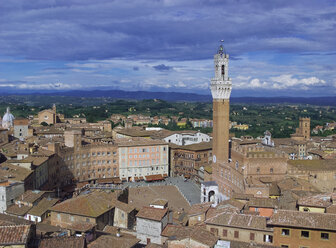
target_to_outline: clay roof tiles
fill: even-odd
[[[109,210],[113,208],[116,201],[116,196],[112,193],[98,192],[94,192],[89,194],[83,195],[69,199],[63,202],[58,204],[51,208],[51,211],[66,213],[77,215],[93,217],[97,217],[103,214]]]
[[[14,245],[23,245],[27,244],[30,231],[31,225],[13,225],[11,226],[0,226],[0,244],[1,246]]]
[[[28,211],[28,214],[36,216],[41,216],[46,212],[53,206],[57,203],[59,199],[49,198],[43,198],[38,204]]]
[[[208,203],[204,203],[196,204],[192,205],[190,209],[188,211],[188,215],[191,216],[195,215],[204,214],[209,210],[212,204],[210,201],[210,203],[206,202]]]
[[[84,237],[64,237],[60,238],[58,237],[56,238],[42,239],[38,247],[41,248],[53,248],[58,247],[77,248],[85,248],[86,246],[86,242]]]
[[[0,167],[0,179],[9,179],[13,181],[23,181],[29,177],[33,172],[34,171],[15,165],[11,164],[4,162],[6,163],[2,163]]]
[[[271,231],[271,229],[266,226],[266,217],[260,216],[249,215],[232,213],[223,213],[215,216],[205,221],[206,224],[225,226],[242,228],[247,229],[260,230],[267,231]]]
[[[140,210],[136,216],[138,217],[136,218],[142,218],[157,221],[161,221],[167,213],[168,211],[168,209],[162,209],[151,207],[144,207],[140,209]]]
[[[88,248],[129,248],[133,247],[140,242],[140,240],[131,235],[120,234],[122,236],[118,237],[114,235],[103,235],[98,238],[94,241],[88,245]]]
[[[19,216],[23,216],[33,207],[22,205],[14,205],[16,204],[9,206],[6,211],[7,215],[8,214]]]
[[[248,203],[248,206],[251,207],[268,208],[277,208],[279,204],[277,199],[268,198],[254,197],[253,199],[252,197]]]
[[[298,200],[298,205],[305,206],[318,207],[322,208],[326,208],[332,205],[331,194],[316,194],[318,195],[306,196],[299,199]]]
[[[33,204],[41,198],[47,193],[48,193],[47,191],[33,190],[28,190],[23,193],[23,194],[16,198],[17,201],[27,202]]]
[[[176,239],[181,240],[187,238],[193,239],[194,240],[198,242],[210,246],[208,247],[212,247],[217,243],[218,239],[218,238],[210,232],[205,229],[201,227],[187,227],[168,224],[163,231],[161,235],[169,238],[174,240]]]
[[[285,210],[279,210],[275,212],[268,222],[269,225],[276,226],[298,227],[301,228],[313,229],[326,230],[335,231],[336,221],[336,214],[319,213],[305,212]]]

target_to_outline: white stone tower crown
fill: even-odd
[[[229,55],[225,53],[224,49],[222,45],[219,46],[218,52],[214,55],[215,73],[215,77],[211,80],[211,84],[210,86],[213,99],[217,99],[219,100],[223,99],[227,100],[229,99],[231,94],[232,86],[231,78],[228,77],[228,69]]]

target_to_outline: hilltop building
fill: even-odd
[[[302,118],[302,116],[299,120],[299,128],[296,129],[296,133],[291,135],[291,138],[299,141],[310,140],[310,119],[309,117],[305,118]]]
[[[47,109],[43,110],[38,113],[38,123],[40,124],[44,122],[48,124],[49,125],[53,125],[60,122],[64,121],[64,115],[62,114],[57,114],[56,107],[56,106],[54,103],[52,109]]]

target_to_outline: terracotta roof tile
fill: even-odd
[[[13,181],[23,181],[29,177],[29,176],[34,172],[30,170],[16,165],[11,164],[4,162],[6,163],[2,163],[0,167],[0,179],[9,179]]]
[[[217,243],[218,239],[217,237],[210,232],[205,229],[201,227],[187,227],[168,224],[163,231],[161,235],[169,238],[175,240],[175,239],[180,240],[187,238],[189,238],[211,247],[212,247]]]
[[[140,242],[140,240],[133,236],[129,235],[121,234],[120,238],[114,235],[103,235],[98,238],[94,241],[88,245],[88,248],[129,248],[133,247]]]
[[[28,211],[28,214],[36,216],[41,216],[46,212],[59,201],[59,199],[51,198],[43,198],[38,204]]]
[[[289,160],[288,163],[289,164],[294,167],[295,167],[300,170],[304,170],[309,171],[307,170],[314,171],[322,171],[320,170],[331,171],[336,170],[336,159],[327,159],[323,160]]]
[[[306,196],[299,199],[298,200],[297,204],[301,206],[305,206],[318,207],[326,208],[333,204],[332,203],[331,194],[316,194],[318,195]]]
[[[212,148],[212,141],[208,142],[202,142],[194,144],[187,145],[181,146],[174,144],[169,144],[170,147],[174,149],[178,149],[192,151],[196,151],[211,150]]]
[[[266,217],[250,215],[240,214],[233,213],[235,214],[227,213],[223,213],[209,219],[204,223],[208,224],[235,227],[248,229],[259,230],[263,230],[270,231],[271,229],[266,226]]]
[[[15,225],[11,226],[0,226],[0,245],[17,245],[21,244],[22,245],[27,244],[28,239],[31,226],[32,225]]]
[[[275,212],[268,222],[269,225],[276,226],[285,226],[305,228],[309,229],[313,229],[328,230],[335,231],[336,221],[336,214],[319,213],[303,212],[297,211],[283,210],[279,210]]]
[[[46,194],[51,192],[46,191],[34,190],[27,190],[20,196],[16,198],[16,201],[27,202],[33,204],[44,196]]]
[[[151,207],[143,207],[138,213],[135,217],[148,219],[156,221],[161,221],[166,214],[167,214],[168,210],[169,209],[162,209]]]
[[[194,215],[205,214],[210,208],[212,204],[213,203],[208,203],[204,203],[196,204],[192,205],[190,209],[188,211],[188,215],[190,216]]]
[[[245,204],[239,201],[232,198],[231,199],[220,202],[217,206],[217,208],[223,208],[221,207],[231,206],[237,209],[238,210],[242,210],[244,208]]]
[[[45,239],[41,240],[41,241],[38,247],[41,248],[54,248],[58,247],[77,248],[85,248],[86,246],[86,242],[84,237],[64,237],[60,238],[55,238]]]
[[[248,206],[251,207],[269,208],[277,208],[279,204],[277,199],[268,198],[254,197],[253,199],[252,197],[248,203]]]
[[[10,206],[9,206],[6,211],[7,214],[18,216],[23,216],[33,207],[22,205],[18,205],[14,204]]]
[[[95,192],[85,195],[78,196],[58,204],[51,208],[51,211],[60,212],[78,215],[94,217],[97,217],[108,211],[113,208],[116,201],[116,194],[112,193],[98,192]]]

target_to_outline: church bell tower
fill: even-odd
[[[214,56],[215,73],[215,77],[211,81],[211,85],[210,85],[213,101],[213,163],[227,163],[229,158],[229,101],[231,93],[232,88],[232,84],[231,79],[228,75],[228,69],[229,55],[225,51],[221,44],[217,52]]]

